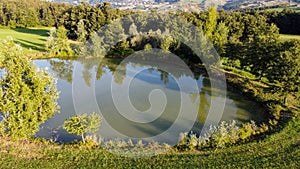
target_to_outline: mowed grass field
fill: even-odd
[[[6,39],[7,37],[11,36],[14,40],[14,42],[20,45],[24,48],[24,52],[29,55],[36,54],[40,52],[45,52],[45,46],[50,28],[18,28],[14,29],[4,28],[0,28],[0,40]]]
[[[280,34],[280,40],[284,41],[291,40],[300,40],[300,35],[292,35],[284,34]]]
[[[279,8],[274,8],[266,9],[266,11],[274,11],[281,12],[285,9],[287,8],[285,7],[277,7]],[[300,8],[298,7],[290,7],[287,9],[298,11],[296,12],[300,12]]]

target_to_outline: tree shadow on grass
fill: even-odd
[[[14,31],[22,33],[37,35],[46,37],[49,36],[48,32],[50,31],[47,29],[38,29],[22,28],[17,28],[12,30],[14,30]]]
[[[39,38],[38,40],[46,42],[47,40],[48,39]]]
[[[13,41],[18,44],[19,44],[23,47],[28,49],[37,50],[35,51],[45,52],[46,50],[45,51],[45,46],[44,44],[40,44],[38,43],[32,42],[25,40],[17,38],[17,39]]]

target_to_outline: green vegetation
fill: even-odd
[[[293,35],[281,34],[280,36],[280,40],[284,41],[293,40],[300,40],[300,35]]]
[[[129,158],[121,157],[117,155],[111,154],[100,148],[79,147],[75,145],[55,145],[48,143],[39,143],[35,142],[31,143],[27,141],[13,141],[7,138],[0,138],[0,145],[1,149],[0,158],[0,162],[1,168],[44,168],[102,168],[226,168],[230,167],[239,168],[296,168],[300,165],[299,160],[300,151],[299,147],[300,137],[300,125],[299,118],[296,118],[282,125],[282,129],[270,136],[263,136],[252,142],[220,149],[211,149],[189,152],[176,152],[172,151],[167,153],[149,158]]]
[[[299,13],[300,9],[299,7],[279,7],[275,8],[269,8],[264,10],[269,11],[275,12],[274,11],[278,12],[282,12],[282,11],[287,9],[297,11],[298,11]]]
[[[199,138],[194,134],[183,134],[180,143],[169,152],[154,157],[137,159],[125,158],[105,152],[101,146],[85,144],[62,145],[29,139],[38,130],[38,126],[52,116],[58,109],[56,102],[58,95],[52,78],[45,70],[38,70],[26,59],[18,46],[14,45],[12,41],[2,42],[0,53],[0,98],[0,113],[1,117],[0,128],[0,168],[17,168],[84,168],[185,168],[189,167],[200,168],[214,167],[219,168],[230,167],[240,168],[244,167],[287,168],[295,168],[299,166],[300,122],[299,116],[300,80],[300,42],[286,36],[280,37],[280,33],[288,33],[299,34],[298,22],[300,15],[294,11],[284,10],[280,13],[260,11],[232,12],[217,12],[215,8],[210,8],[208,12],[191,13],[179,12],[173,15],[181,16],[205,32],[207,36],[216,47],[221,56],[221,60],[207,56],[213,69],[216,64],[221,64],[226,70],[228,84],[264,105],[268,108],[268,118],[265,123],[257,126],[254,122],[246,123],[239,127],[234,122],[230,123],[223,122],[212,131],[212,136]],[[167,15],[163,15],[153,12],[150,19],[143,15],[136,17],[129,17],[125,28],[119,23],[114,23],[105,30],[104,37],[99,37],[95,31],[106,24],[131,12],[114,9],[107,3],[90,7],[86,2],[76,6],[31,0],[25,2],[16,0],[0,2],[0,25],[14,29],[0,29],[0,38],[5,38],[8,34],[15,38],[15,42],[26,48],[26,53],[43,52],[47,49],[50,56],[69,56],[75,53],[67,38],[78,40],[80,44],[90,37],[94,46],[91,50],[91,56],[107,55],[101,57],[124,58],[134,52],[144,49],[159,48],[167,52],[171,52],[182,58],[190,66],[204,66],[202,62],[191,49],[170,34],[171,29],[166,29],[164,23],[172,19]],[[94,114],[90,116],[85,114],[81,116],[75,116],[65,121],[64,128],[67,132],[81,135],[84,143],[86,139],[85,135],[97,131],[101,121],[101,117]],[[50,36],[46,41],[48,29],[15,29],[17,27],[39,26],[56,26],[58,28],[50,30]],[[168,25],[174,30],[181,30],[180,23],[175,23]],[[70,82],[72,75],[69,71],[65,75]],[[162,29],[152,30],[153,23]],[[27,140],[11,140],[16,138],[27,138]],[[121,40],[116,44],[111,44],[116,39]],[[30,3],[35,4],[29,9]],[[184,37],[190,40],[194,37]],[[153,18],[160,18],[159,22]],[[138,143],[139,147],[145,146]]]
[[[300,35],[300,32],[298,26],[300,23],[300,12],[298,11],[293,10],[289,9],[284,9],[284,10],[280,12],[274,11],[269,11],[263,12],[265,11],[258,12],[262,15],[266,16],[266,17],[268,20],[268,22],[273,23],[280,29],[280,33],[283,34]]]
[[[18,44],[24,48],[24,54],[29,55],[39,55],[36,53],[45,52],[46,50],[45,46],[48,35],[49,29],[50,28],[20,28],[12,29],[4,28],[0,28],[0,40],[3,40],[10,36],[13,38],[15,43]]]
[[[54,28],[50,29],[49,37],[48,37],[46,45],[46,48],[49,53],[49,55],[53,57],[54,56],[62,57],[67,56],[74,56],[74,53],[72,49],[71,48],[70,43],[68,40],[67,34],[67,30],[62,26],[61,25],[58,29]]]
[[[0,24],[7,27],[14,28],[24,28],[28,27],[47,26],[45,27],[57,26],[57,22],[60,21],[60,18],[66,10],[68,10],[72,5],[61,3],[51,3],[39,0],[28,0],[24,1],[18,0],[0,0]]]
[[[64,126],[63,127],[68,133],[72,134],[76,134],[82,137],[83,142],[85,143],[85,134],[91,134],[95,135],[96,133],[99,129],[102,119],[100,115],[93,113],[90,115],[85,114],[74,116],[64,122]]]
[[[40,124],[44,122],[58,111],[58,107],[56,101],[58,98],[58,93],[56,89],[55,82],[51,74],[48,73],[44,70],[38,70],[30,61],[30,60],[22,56],[23,54],[20,46],[14,44],[12,39],[10,39],[1,43],[0,56],[0,72],[1,70],[0,89],[0,114],[1,120],[0,124],[1,132],[0,130],[1,136],[10,136],[16,138],[29,138],[37,132]]]

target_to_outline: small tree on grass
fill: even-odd
[[[77,25],[77,29],[76,33],[77,37],[77,41],[80,42],[85,43],[86,41],[87,35],[87,31],[85,29],[84,21],[82,20],[80,20]]]
[[[74,55],[74,51],[72,49],[68,40],[67,34],[67,30],[62,26],[61,25],[58,29],[54,28],[50,29],[50,31],[49,36],[47,40],[46,47],[48,51],[51,56],[72,56]]]
[[[56,87],[55,79],[45,70],[38,70],[31,62],[31,61],[23,56],[22,48],[19,46],[14,44],[13,39],[9,39],[0,43],[1,48],[0,51],[0,130],[0,134],[10,136],[16,138],[28,138],[35,134],[39,129],[39,125],[55,114],[59,108],[57,104],[58,94]]]
[[[65,121],[63,127],[68,133],[72,134],[76,134],[82,137],[83,142],[85,143],[85,134],[96,134],[96,133],[99,129],[102,120],[101,116],[95,113],[90,114],[92,115],[83,114],[81,115],[77,115],[70,118]]]

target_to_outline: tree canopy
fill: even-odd
[[[39,125],[55,114],[59,109],[57,104],[58,92],[56,89],[56,80],[45,70],[36,68],[31,62],[31,61],[23,56],[22,48],[19,46],[14,44],[12,39],[9,39],[1,42],[0,57],[0,71],[1,69],[0,78],[0,115],[2,130],[0,133],[17,138],[25,138],[30,137],[36,133],[39,129]]]

